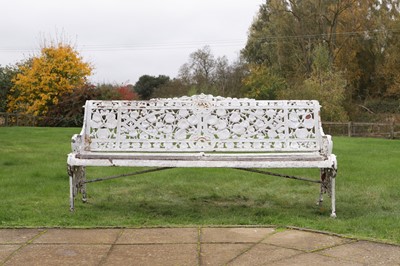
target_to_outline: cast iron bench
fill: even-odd
[[[162,99],[153,99],[146,101],[104,101],[94,100],[86,102],[82,132],[72,137],[72,152],[68,156],[67,164],[70,183],[70,210],[74,211],[74,199],[78,192],[82,193],[83,201],[86,201],[86,184],[104,179],[86,180],[85,166],[112,166],[153,167],[157,168],[133,173],[137,174],[177,167],[217,167],[232,168],[320,183],[320,193],[318,204],[322,204],[322,195],[327,192],[331,198],[332,208],[331,216],[336,218],[335,203],[335,180],[337,165],[336,157],[332,152],[331,136],[323,134],[319,113],[321,108],[317,101],[273,101],[216,97],[202,94],[189,97]],[[321,180],[315,180],[266,172],[259,168],[320,168]]]

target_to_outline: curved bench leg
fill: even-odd
[[[83,165],[82,167],[79,167],[78,181],[79,185],[80,192],[82,195],[82,202],[86,203],[87,202],[86,185],[86,169]]]
[[[330,168],[327,168],[321,169],[321,186],[319,199],[317,203],[320,206],[322,206],[323,198],[323,193],[327,193],[331,200],[332,211],[330,216],[333,218],[336,218],[336,203],[335,180],[337,169],[334,167]]]
[[[320,169],[320,178],[321,182],[319,198],[317,201],[317,206],[322,207],[323,201],[323,194],[326,193],[325,186],[324,187],[324,182],[326,178],[326,174],[325,169]]]
[[[86,188],[86,182],[85,184],[86,179],[85,168],[84,166],[74,166],[68,165],[68,170],[70,189],[70,211],[74,211],[74,201],[75,197],[78,193],[78,192],[82,194],[82,200],[83,202],[87,202]]]

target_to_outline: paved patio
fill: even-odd
[[[274,228],[242,227],[229,228],[223,227],[200,227],[198,228],[155,228],[133,229],[0,229],[0,265],[153,265],[284,265],[400,265],[400,246],[344,238],[327,234],[291,229],[283,230]]]

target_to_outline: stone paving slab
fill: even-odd
[[[252,266],[263,265],[269,265],[276,261],[279,261],[286,258],[299,254],[302,252],[291,249],[282,248],[264,244],[257,244],[250,249],[246,252],[241,254],[234,259],[226,263],[228,265]]]
[[[314,232],[290,229],[284,230],[272,228],[242,227],[229,228],[198,227],[194,228],[154,228],[132,229],[0,229],[0,265],[99,265],[253,265],[400,265],[400,246],[350,239]]]
[[[225,265],[247,251],[252,247],[252,244],[238,244],[225,243],[221,244],[202,244],[201,247],[200,259],[203,265]]]
[[[1,266],[1,262],[7,260],[5,259],[22,246],[20,245],[0,245],[0,264]]]
[[[289,265],[306,266],[356,266],[375,265],[373,264],[364,264],[345,260],[337,258],[334,258],[313,253],[303,253],[303,254],[280,260],[268,265],[275,266],[285,266]]]
[[[58,245],[60,244],[33,244],[25,247],[18,252],[7,261],[5,265],[15,266],[28,265],[37,266],[58,265],[98,265],[110,249],[111,245],[83,245],[69,244],[71,245],[64,244]]]
[[[155,244],[168,243],[198,243],[198,238],[199,230],[196,228],[154,228],[152,229],[125,229],[122,234],[118,239],[117,244],[140,244],[151,243]]]
[[[198,265],[197,250],[197,244],[148,244],[146,245],[116,245],[112,250],[104,262],[104,265],[113,265],[117,266],[126,265],[141,265],[158,266],[156,265],[165,266],[184,265],[193,266]]]
[[[43,244],[45,243],[68,244],[112,244],[116,241],[121,229],[50,229],[46,231],[46,233],[41,235],[34,240],[33,243],[39,243]]]
[[[0,229],[0,244],[13,244],[24,243],[32,239],[36,236],[40,234],[43,230],[37,229]]]
[[[344,258],[349,260],[356,261],[366,264],[375,265],[400,265],[400,246],[395,246],[376,243],[364,241],[359,241],[357,242],[339,246],[324,250],[318,253],[338,258]]]
[[[339,237],[322,234],[318,234],[306,231],[290,230],[285,230],[287,231],[277,233],[265,239],[262,243],[272,244],[278,246],[291,248],[304,251],[310,251],[322,249],[335,246],[342,244],[347,243],[352,240],[343,239]]]
[[[216,242],[223,243],[246,243],[244,242],[255,243],[261,241],[267,236],[276,230],[273,228],[203,228],[201,231],[201,241],[208,243]]]

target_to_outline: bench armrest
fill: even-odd
[[[327,157],[331,155],[332,154],[333,146],[332,137],[329,135],[322,135],[322,144],[321,151],[322,155],[326,156]]]
[[[83,136],[79,134],[74,134],[71,139],[71,144],[72,152],[74,153],[78,153],[83,150]]]

